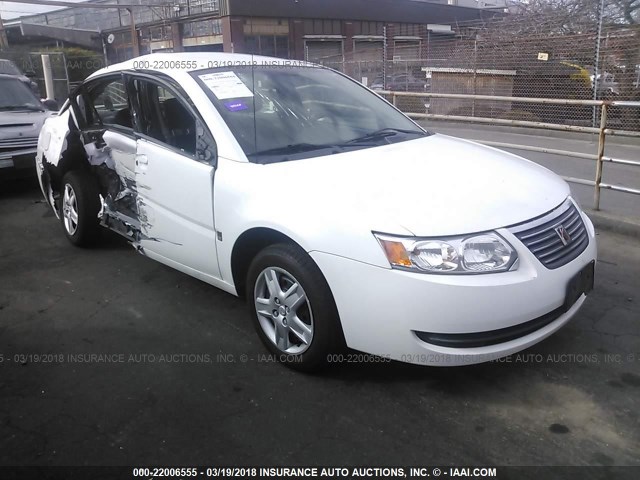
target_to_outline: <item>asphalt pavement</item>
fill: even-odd
[[[640,465],[640,298],[638,291],[640,252],[637,240],[604,231],[598,233],[599,249],[595,289],[578,316],[553,336],[517,356],[487,364],[457,368],[418,367],[399,363],[341,363],[319,375],[298,374],[276,363],[265,352],[251,326],[243,301],[140,255],[118,237],[105,232],[98,248],[78,250],[67,242],[55,217],[43,202],[36,182],[16,182],[0,186],[0,465],[434,465],[598,465],[605,478],[610,466]]]

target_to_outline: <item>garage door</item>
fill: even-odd
[[[395,60],[416,60],[420,59],[420,41],[395,41],[394,46],[395,46],[393,55]]]
[[[368,86],[376,83],[381,84],[383,71],[384,47],[383,41],[371,40],[355,40],[354,45],[354,53],[351,71],[345,72]]]
[[[354,60],[358,61],[375,62],[379,62],[383,60],[384,45],[382,41],[370,41],[356,40],[354,44],[354,53],[355,55]]]
[[[343,41],[330,41],[308,40],[305,43],[306,60],[312,62],[326,64],[341,63],[343,60]]]

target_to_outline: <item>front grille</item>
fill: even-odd
[[[562,205],[541,217],[509,228],[512,233],[534,254],[543,265],[550,269],[556,269],[568,263],[580,255],[587,247],[589,240],[586,228],[579,212],[571,200],[567,199]],[[555,229],[564,228],[569,238],[565,237],[566,245],[560,233]]]
[[[23,148],[31,148],[37,146],[38,141],[38,137],[28,137],[24,138],[14,138],[5,140],[0,142],[0,150],[5,151],[18,149]]]
[[[3,160],[10,159],[24,155],[34,155],[37,149],[37,145],[35,144],[27,147],[15,148],[17,147],[9,148],[2,148],[0,145],[0,159]]]

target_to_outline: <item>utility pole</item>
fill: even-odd
[[[602,35],[602,31],[604,12],[604,0],[599,1],[598,24],[596,42],[594,68],[594,75],[592,85],[592,92],[593,100],[597,100],[598,94],[598,87],[600,72],[600,55]],[[592,127],[596,127],[597,117],[597,109],[595,105],[592,110]]]
[[[140,55],[139,45],[136,27],[134,15],[132,8],[127,8],[130,18],[130,28],[132,45],[133,57],[136,57]]]
[[[9,46],[7,37],[2,18],[1,14],[1,10],[0,13],[0,50],[4,50],[5,49]]]

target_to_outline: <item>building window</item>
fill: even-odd
[[[324,20],[317,19],[313,20],[304,20],[304,35],[342,35],[342,22],[339,20]]]
[[[180,0],[179,4],[181,8],[180,12],[181,16],[207,12],[219,11],[219,0]]]
[[[354,35],[363,35],[378,36],[382,36],[384,32],[384,24],[383,22],[353,21],[354,27]]]
[[[222,33],[222,22],[218,19],[211,19],[202,21],[186,23],[183,26],[183,38],[190,38],[202,36],[221,35]]]
[[[164,41],[172,39],[171,26],[162,26],[160,27],[153,27],[149,29],[151,41]]]
[[[411,24],[401,23],[396,26],[395,35],[400,36],[421,36],[421,33],[424,29],[422,25],[416,24]]]
[[[275,41],[275,36],[259,36],[260,48],[260,54],[268,56],[276,56]]]
[[[275,40],[276,56],[283,58],[289,58],[289,41],[288,37],[284,36],[275,36]]]
[[[259,43],[258,36],[245,36],[245,44],[246,52],[252,54],[259,54],[260,49],[259,47]]]
[[[122,62],[130,59],[133,58],[133,48],[131,47],[118,47],[116,50],[116,62]]]
[[[289,41],[288,36],[274,35],[249,35],[245,37],[245,47],[247,53],[269,56],[273,56],[281,58],[289,58]]]
[[[245,35],[288,35],[289,31],[289,24],[288,20],[268,18],[261,18],[253,18],[245,19],[243,23],[243,31]]]

